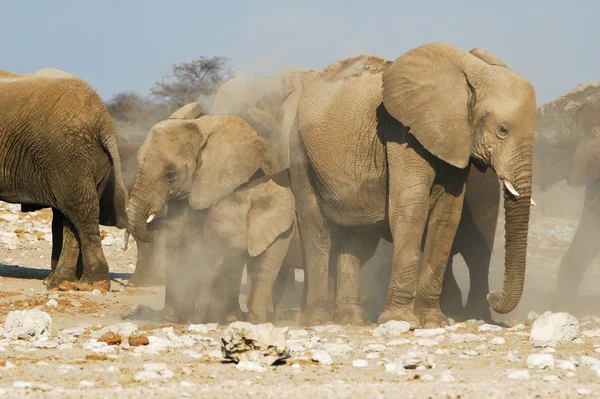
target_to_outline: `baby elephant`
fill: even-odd
[[[189,230],[184,233],[193,240],[193,244],[187,246],[185,253],[180,253],[180,258],[167,268],[167,283],[165,303],[165,320],[181,322],[193,322],[222,321],[231,305],[227,298],[238,298],[240,279],[244,265],[247,263],[252,285],[248,298],[249,318],[253,321],[265,321],[272,288],[291,241],[294,235],[295,203],[289,184],[288,169],[275,175],[260,177],[238,188],[231,194],[221,199],[206,211],[192,212]]]

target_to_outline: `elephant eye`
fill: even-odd
[[[498,130],[499,134],[501,137],[505,137],[509,132],[510,131],[510,127],[504,124],[502,124],[498,126]]]
[[[175,170],[167,170],[164,175],[165,180],[166,180],[169,182],[174,181],[177,175],[177,171]]]

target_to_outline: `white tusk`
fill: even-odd
[[[507,190],[515,197],[519,197],[521,195],[516,190],[511,183],[505,180],[504,179],[503,183]]]
[[[530,198],[531,204],[532,206],[536,206],[536,204],[534,200],[532,199],[534,198]]]
[[[152,222],[154,219],[156,215],[156,213],[155,213],[153,214],[152,214],[148,217],[147,222],[148,223]]]

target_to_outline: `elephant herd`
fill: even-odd
[[[304,283],[298,322],[307,325],[328,323],[357,324],[403,320],[415,327],[429,328],[447,325],[448,317],[491,319],[491,312],[508,313],[518,305],[524,288],[528,231],[533,184],[544,190],[560,181],[587,189],[579,229],[560,267],[557,291],[574,298],[586,268],[600,250],[583,242],[600,228],[600,82],[586,83],[537,109],[534,86],[489,51],[475,48],[469,52],[444,43],[432,43],[407,51],[392,62],[369,55],[335,61],[320,71],[293,68],[269,77],[238,74],[220,87],[209,113],[198,103],[189,103],[152,127],[143,144],[117,142],[115,127],[101,99],[86,82],[68,73],[47,68],[29,75],[0,71],[0,200],[21,204],[22,212],[52,207],[52,272],[45,282],[49,290],[110,290],[109,268],[101,247],[99,224],[119,227],[135,238],[138,251],[136,270],[130,282],[135,285],[166,284],[164,318],[167,322],[225,322],[244,318],[258,324],[281,315],[281,299],[296,268],[304,270]],[[383,310],[368,313],[360,296],[361,267],[372,258],[381,239],[391,243],[391,268],[380,276],[368,295],[385,297]],[[502,195],[505,213],[505,271],[502,291],[489,293],[488,273]],[[471,286],[465,307],[452,270],[452,258],[460,252],[469,269]],[[245,267],[248,281],[247,316],[239,310],[240,284]]]

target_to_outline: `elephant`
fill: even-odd
[[[53,211],[53,230],[62,230],[62,239],[53,238],[52,264],[54,269],[46,281],[48,289],[65,288],[106,291],[110,289],[109,268],[102,249],[99,229],[100,217],[100,197],[109,196],[115,207],[106,210],[104,222],[123,228],[127,227],[126,205],[128,201],[127,191],[123,181],[114,125],[102,100],[90,85],[75,75],[56,69],[46,68],[27,75],[0,70],[0,140],[2,171],[0,179],[0,199],[7,202],[21,203],[24,210],[52,207]],[[79,281],[77,274],[77,263],[81,251],[83,269]]]
[[[199,112],[199,104],[191,102],[152,128],[138,154],[136,180],[131,192],[128,212],[130,229],[137,242],[152,242],[158,231],[167,231],[167,257],[175,266],[169,266],[167,274],[164,318],[173,321],[189,318],[191,313],[185,311],[186,290],[180,287],[194,279],[186,279],[187,265],[195,259],[206,259],[218,246],[201,245],[196,233],[203,227],[205,215],[218,201],[231,195],[235,189],[259,176],[266,148],[264,141],[241,117],[233,115],[204,115]],[[227,303],[238,302],[242,267],[232,266],[237,275],[230,278],[237,290],[227,290]],[[262,241],[267,240],[276,227],[277,222],[263,231]],[[155,219],[156,215],[168,204],[167,217]],[[241,255],[227,261],[244,265]],[[261,253],[248,247],[249,256],[255,256]],[[269,204],[258,201],[256,209]],[[210,275],[211,279],[216,279],[216,275]]]
[[[596,245],[590,244],[589,237],[596,237],[600,230],[600,81],[591,81],[578,86],[566,93],[540,106],[537,112],[537,131],[534,143],[534,170],[536,178],[534,182],[543,193],[560,181],[565,181],[569,187],[585,187],[585,194],[583,208],[575,235],[561,262],[558,274],[555,298],[560,298],[562,304],[555,304],[560,307],[568,306],[575,299],[584,274],[588,266],[600,252]]]
[[[446,266],[461,215],[470,161],[482,169],[490,167],[503,182],[506,225],[505,279],[502,292],[490,292],[486,298],[494,311],[506,314],[515,308],[521,297],[524,283],[531,190],[532,149],[536,123],[535,89],[526,79],[502,63],[488,62],[477,56],[478,50],[466,51],[445,43],[431,43],[408,51],[392,62],[373,56],[361,56],[334,62],[303,85],[296,118],[290,137],[291,186],[296,200],[298,227],[306,264],[306,301],[301,320],[303,324],[320,324],[333,319],[342,323],[364,324],[368,318],[358,301],[358,270],[372,254],[381,234],[388,232],[393,243],[392,267],[385,308],[377,321],[402,320],[425,328],[445,326],[449,321],[440,309],[439,300]],[[337,271],[335,304],[329,303],[327,275],[330,259]],[[422,270],[418,273],[419,256],[426,229]],[[499,58],[483,50],[491,58]]]

